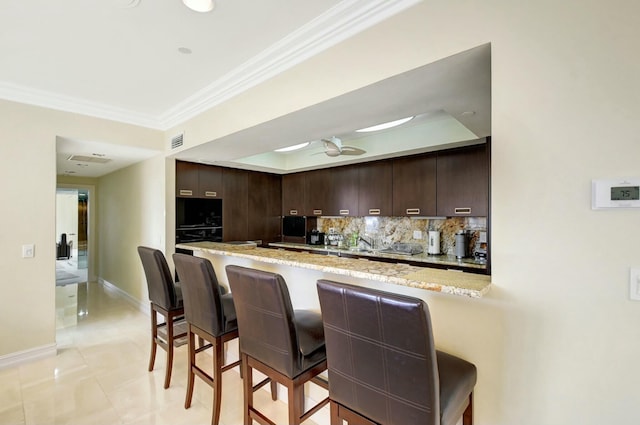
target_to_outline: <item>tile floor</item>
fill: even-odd
[[[176,349],[171,387],[164,391],[163,383],[166,354],[159,348],[154,372],[147,372],[150,341],[149,318],[123,299],[120,295],[95,282],[55,288],[58,293],[57,336],[58,352],[57,356],[6,369],[0,370],[0,424],[142,424],[211,424],[212,389],[197,379],[191,409],[183,408],[186,389],[186,346]],[[220,421],[222,425],[242,425],[242,388],[240,376],[235,369],[223,374],[222,411]],[[287,424],[287,405],[280,400],[272,402],[266,389],[255,394],[261,410],[278,424]],[[316,425],[329,423],[328,407],[325,407],[304,424]],[[211,364],[211,357],[203,352],[201,362]],[[286,390],[281,389],[279,397],[286,396]],[[230,357],[234,348],[229,347]]]

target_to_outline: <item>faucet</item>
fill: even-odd
[[[363,237],[361,235],[358,239],[358,241],[362,241],[363,242],[371,249],[373,249],[373,245],[371,241],[369,241]]]

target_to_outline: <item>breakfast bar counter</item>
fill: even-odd
[[[487,275],[422,267],[408,264],[372,261],[362,258],[348,258],[331,255],[320,255],[307,252],[299,252],[280,249],[261,248],[252,243],[239,244],[235,243],[194,242],[175,245],[177,249],[192,250],[194,255],[221,260],[225,263],[233,263],[234,259],[274,266],[282,266],[313,271],[322,274],[337,275],[334,279],[341,277],[365,281],[383,283],[388,288],[393,285],[475,298],[479,298],[488,292],[491,286],[491,277]],[[224,272],[217,270],[218,275]],[[288,281],[292,279],[285,276]]]

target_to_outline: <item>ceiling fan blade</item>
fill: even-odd
[[[365,153],[366,153],[366,151],[362,149],[349,146],[344,146],[342,149],[341,154],[344,155],[361,155]]]

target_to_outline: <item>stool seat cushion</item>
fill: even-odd
[[[440,407],[441,425],[455,425],[467,407],[469,400],[469,395],[473,390],[477,380],[477,371],[475,365],[445,352],[436,351],[440,388]]]
[[[220,297],[221,301],[222,308],[224,312],[225,324],[225,332],[232,330],[237,329],[237,319],[235,307],[231,293],[226,293]]]
[[[309,356],[317,350],[324,349],[325,342],[324,337],[324,332],[321,314],[317,312],[308,310],[294,310],[294,314],[293,321],[298,333],[299,346],[301,354],[304,356]]]

